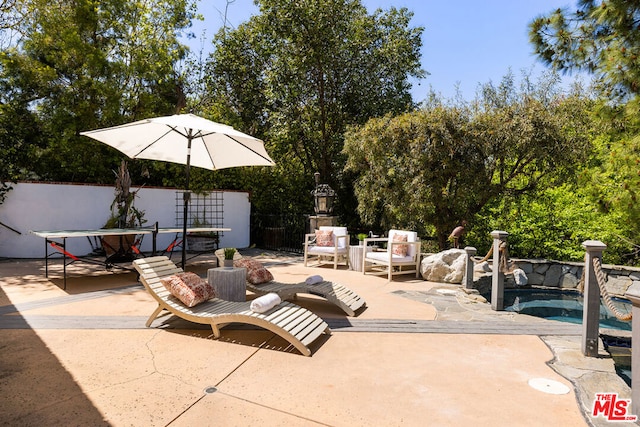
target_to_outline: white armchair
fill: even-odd
[[[362,266],[363,275],[370,271],[373,274],[388,274],[388,280],[391,281],[394,275],[413,273],[419,278],[420,269],[421,243],[416,232],[412,231],[398,230],[391,229],[386,238],[364,238],[364,244],[386,242],[387,246],[386,251],[370,252],[365,250]],[[380,266],[387,267],[381,271]]]
[[[347,227],[322,226],[313,233],[305,234],[304,247],[304,266],[307,266],[309,256],[317,257],[318,264],[322,264],[326,260],[330,259],[333,261],[334,269],[337,269],[338,264],[343,258],[347,266],[349,265],[349,235],[347,231]]]

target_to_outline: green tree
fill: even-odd
[[[568,71],[579,70],[594,74],[604,97],[601,103],[599,112],[607,128],[595,140],[595,152],[590,162],[590,166],[581,173],[581,181],[602,215],[617,215],[636,225],[640,216],[640,206],[637,202],[640,183],[638,161],[640,150],[638,134],[640,98],[640,28],[638,24],[640,5],[639,1],[606,0],[602,1],[580,0],[576,11],[557,10],[530,23],[530,39],[539,57],[546,63],[557,69]],[[635,244],[636,250],[629,255],[638,257],[637,252],[640,227],[624,228],[627,232],[617,237]]]
[[[620,219],[616,227],[611,227],[615,232],[610,234],[606,240],[601,240],[608,245],[607,253],[616,253],[616,262],[631,264],[637,264],[640,257],[640,207],[638,201],[640,197],[640,138],[635,127],[631,126],[623,130],[612,131],[599,135],[594,141],[594,153],[589,167],[582,170],[579,176],[579,182],[583,191],[589,198],[595,210],[603,219],[614,217]],[[624,249],[613,251],[611,247]]]
[[[483,87],[483,98],[474,105],[445,105],[441,102],[432,103],[420,111],[371,120],[364,126],[352,129],[347,135],[344,150],[348,158],[346,169],[359,174],[355,187],[358,203],[358,212],[367,224],[381,223],[384,228],[409,227],[425,235],[435,230],[440,247],[444,249],[448,233],[462,220],[470,221],[490,201],[506,195],[519,196],[553,183],[553,179],[568,171],[586,156],[588,145],[587,132],[589,124],[586,107],[589,103],[580,97],[548,97],[549,92],[542,83],[532,90],[529,82],[519,92],[514,85],[512,76],[508,75],[498,87],[488,84]]]
[[[632,1],[622,0],[580,0],[574,13],[559,8],[545,16],[537,17],[530,25],[530,39],[539,58],[546,63],[560,70],[580,70],[595,74],[596,79],[605,87],[607,97],[625,101],[636,98],[640,91],[640,28],[638,24],[640,3],[636,0]]]
[[[0,46],[4,45],[4,43],[10,43],[11,31],[20,22],[22,14],[23,0],[2,0],[0,3]]]
[[[359,0],[290,0],[284,1],[262,0],[257,2],[261,12],[234,30],[224,30],[217,35],[208,73],[210,103],[207,108],[211,115],[264,139],[271,154],[278,166],[267,173],[279,174],[279,182],[289,181],[294,192],[283,194],[285,200],[272,199],[275,205],[300,201],[300,189],[311,189],[313,172],[320,171],[322,179],[338,190],[343,188],[341,177],[344,161],[341,155],[344,131],[348,125],[362,123],[371,117],[411,110],[412,106],[409,77],[421,77],[425,74],[420,68],[421,28],[410,28],[409,23],[413,14],[406,9],[377,10],[370,16]],[[347,200],[350,192],[346,188],[340,196]],[[303,201],[309,206],[310,196]]]
[[[137,2],[106,1],[97,3],[87,0],[74,1],[60,0],[55,1],[31,0],[24,3],[27,12],[16,29],[22,35],[15,44],[0,52],[0,104],[17,114],[18,123],[37,127],[39,138],[25,141],[23,149],[31,154],[29,163],[21,166],[42,179],[74,181],[111,182],[113,178],[112,169],[119,164],[120,154],[101,144],[78,135],[80,131],[118,124],[158,114],[172,114],[185,105],[177,63],[185,56],[186,48],[177,40],[180,32],[189,26],[192,18],[194,5],[190,0]],[[6,128],[0,134],[0,148],[12,147],[16,129]]]
[[[7,192],[12,189],[11,183],[14,183],[21,178],[28,177],[28,170],[25,170],[33,155],[33,150],[36,149],[42,140],[38,127],[35,122],[22,120],[29,116],[28,112],[15,109],[13,105],[0,104],[0,205],[4,200]]]
[[[474,218],[474,227],[466,237],[468,243],[476,247],[483,256],[489,249],[491,244],[490,231],[495,230],[508,230],[509,256],[520,258],[540,258],[579,262],[584,260],[584,248],[581,244],[587,240],[599,240],[608,244],[604,255],[607,263],[626,264],[633,260],[632,254],[633,248],[629,241],[624,238],[634,226],[622,210],[602,212],[594,201],[589,188],[573,182],[567,182],[558,186],[544,188],[539,191],[516,198],[512,197],[502,197],[487,204]]]

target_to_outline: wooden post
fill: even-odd
[[[631,393],[632,407],[631,413],[635,415],[640,414],[640,351],[632,349],[631,356]],[[625,296],[631,301],[633,306],[632,311],[632,342],[640,343],[640,294],[626,292]]]
[[[586,251],[584,271],[584,293],[583,312],[582,335],[582,354],[589,357],[598,357],[599,326],[600,306],[600,292],[593,264],[593,258],[602,258],[602,252],[606,249],[606,245],[600,241],[589,240],[582,243]]]
[[[497,230],[490,233],[494,240],[493,245],[492,281],[491,308],[495,311],[500,311],[504,309],[504,274],[500,270],[500,247],[502,242],[506,242],[508,233],[504,231],[497,231]]]
[[[474,269],[474,263],[472,257],[476,255],[477,249],[474,247],[467,246],[464,249],[466,253],[466,264],[465,275],[463,281],[465,289],[473,289]]]

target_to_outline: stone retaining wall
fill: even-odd
[[[562,289],[576,289],[581,279],[584,263],[555,261],[551,260],[531,260],[510,258],[516,265],[526,273],[529,286]],[[607,279],[606,286],[610,295],[623,297],[628,290],[632,290],[636,293],[640,293],[640,268],[614,265],[603,265],[602,269]],[[491,273],[486,273],[481,275],[475,280],[479,288],[486,286],[484,282],[488,276],[490,288],[491,282]],[[516,288],[515,282],[512,275],[507,275],[505,279],[505,288]]]

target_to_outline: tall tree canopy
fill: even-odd
[[[23,0],[0,0],[0,47],[11,42],[12,29],[18,25],[22,17]]]
[[[612,215],[618,213],[627,230],[618,234],[618,238],[636,246],[632,256],[638,257],[640,234],[638,227],[626,227],[630,224],[636,224],[640,214],[640,206],[637,202],[640,180],[640,169],[638,159],[640,155],[639,117],[640,95],[640,2],[636,0],[579,0],[577,11],[557,10],[530,23],[530,38],[538,55],[545,63],[562,70],[585,70],[594,74],[604,97],[600,110],[608,124],[602,134],[595,140],[596,154],[590,168],[582,173],[583,181],[603,215]]]
[[[625,101],[635,98],[640,94],[640,2],[636,0],[579,0],[576,12],[559,9],[547,15],[535,19],[530,25],[530,39],[539,58],[546,63],[560,70],[584,70],[595,74],[596,78],[603,84],[609,97]]]
[[[24,0],[24,18],[13,29],[21,35],[12,46],[0,51],[0,107],[4,121],[13,123],[0,132],[0,151],[9,152],[14,149],[16,140],[26,145],[20,149],[29,155],[28,170],[40,178],[73,181],[111,182],[113,178],[111,169],[119,163],[116,159],[119,155],[99,144],[78,135],[80,131],[117,124],[162,113],[173,113],[185,103],[177,63],[186,55],[186,48],[178,40],[181,31],[190,25],[194,6],[192,0],[150,0],[130,2],[111,0],[96,2],[88,0]],[[37,130],[26,137],[20,129]]]
[[[499,87],[488,84],[483,87],[483,98],[475,105],[446,105],[436,102],[416,112],[370,120],[366,125],[353,129],[347,134],[344,151],[348,157],[346,168],[359,174],[355,187],[360,215],[367,224],[381,224],[383,228],[408,227],[429,235],[435,231],[441,248],[445,246],[447,235],[462,220],[470,220],[490,201],[500,196],[525,194],[550,183],[586,155],[588,120],[584,99],[577,97],[554,97],[541,85],[535,88],[518,91],[511,76],[507,76]]]
[[[208,109],[213,115],[246,131],[264,138],[269,145],[269,151],[278,165],[286,165],[286,170],[277,169],[274,173],[281,173],[290,180],[298,176],[312,184],[312,174],[317,170],[335,188],[338,184],[344,161],[340,154],[343,146],[343,133],[348,125],[364,122],[371,117],[411,110],[412,106],[410,77],[421,77],[425,74],[420,67],[421,28],[410,28],[409,23],[413,14],[406,9],[377,10],[371,16],[359,0],[259,0],[260,13],[234,30],[224,30],[217,35],[208,73],[210,79],[208,85],[211,102]]]

